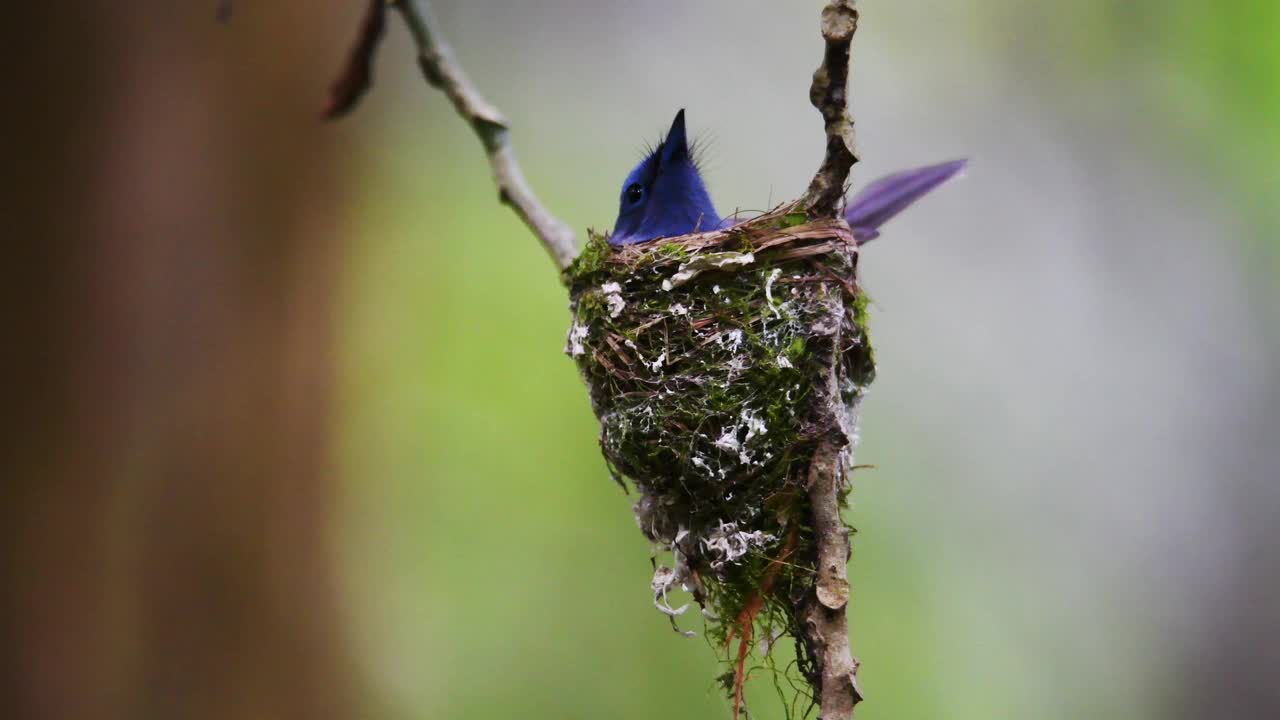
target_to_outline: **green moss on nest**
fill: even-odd
[[[590,232],[588,236],[588,242],[564,273],[566,282],[571,284],[574,278],[586,277],[603,271],[607,260],[610,256],[612,250],[605,236]]]
[[[729,229],[612,249],[603,236],[593,234],[582,254],[566,272],[574,317],[566,350],[577,361],[601,424],[601,447],[612,471],[639,490],[634,515],[650,542],[675,553],[676,568],[660,568],[654,579],[655,602],[667,612],[666,593],[683,586],[710,612],[708,634],[722,646],[730,636],[743,637],[742,619],[755,624],[755,638],[798,628],[797,605],[811,587],[816,556],[805,487],[809,464],[818,441],[833,437],[850,447],[856,439],[856,405],[874,376],[874,358],[866,330],[866,302],[855,281],[856,248],[846,226],[834,221],[808,222],[790,207]]]

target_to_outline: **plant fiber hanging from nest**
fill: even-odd
[[[813,596],[818,553],[807,485],[814,450],[823,442],[839,447],[840,504],[847,494],[844,471],[857,440],[858,405],[874,374],[874,359],[866,328],[866,302],[856,283],[857,246],[845,222],[833,220],[808,221],[797,203],[725,230],[668,238],[615,249],[597,234],[566,273],[573,316],[566,351],[578,364],[601,424],[601,449],[617,481],[629,480],[640,494],[633,510],[642,531],[655,546],[674,553],[675,568],[657,567],[653,581],[655,605],[673,617],[683,611],[668,604],[667,591],[688,589],[707,615],[709,636],[725,648],[735,668],[723,677],[738,709],[751,637],[773,639],[780,631],[801,639],[804,604]],[[814,648],[799,642],[799,669],[816,688]]]

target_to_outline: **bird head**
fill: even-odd
[[[688,143],[683,108],[676,115],[666,136],[628,175],[621,189],[619,212],[609,242],[614,245],[627,245],[654,239],[717,229],[722,222],[711,201]]]

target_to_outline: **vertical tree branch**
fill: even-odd
[[[826,45],[822,63],[814,74],[810,92],[810,100],[823,116],[827,141],[824,160],[806,192],[803,201],[810,218],[834,217],[843,197],[849,170],[858,160],[855,141],[854,122],[848,110],[847,97],[850,51],[850,45],[858,23],[858,13],[853,0],[834,0],[824,8],[821,21],[821,29]]]
[[[796,603],[806,658],[811,664],[806,673],[820,709],[820,720],[850,720],[861,695],[856,682],[857,661],[851,656],[846,612],[850,591],[846,572],[849,555],[849,532],[841,517],[841,498],[845,483],[845,469],[851,465],[860,403],[855,399],[851,404],[842,389],[852,368],[846,367],[844,351],[851,325],[842,283],[835,283],[824,290],[828,307],[826,317],[816,323],[814,352],[824,356],[825,379],[814,387],[815,421],[825,428],[809,465],[807,483],[810,523],[813,530],[815,551],[811,558],[816,572],[812,592]]]
[[[826,438],[817,448],[810,466],[808,486],[814,531],[818,546],[817,575],[813,597],[809,599],[803,616],[806,641],[814,655],[819,686],[815,688],[821,720],[847,720],[853,716],[854,705],[862,699],[856,680],[858,662],[851,656],[846,610],[850,591],[847,576],[849,533],[840,516],[839,491],[843,476],[840,446]]]
[[[472,127],[484,146],[502,202],[510,206],[542,243],[560,269],[566,269],[576,254],[576,242],[573,230],[557,218],[538,200],[523,175],[515,156],[509,135],[509,126],[501,113],[482,96],[466,75],[444,38],[427,0],[394,0],[393,5],[404,17],[417,47],[419,64],[428,83],[445,93],[457,111]]]
[[[817,550],[814,596],[806,599],[802,613],[805,643],[814,663],[815,694],[821,720],[850,720],[861,695],[856,682],[857,663],[850,651],[846,610],[849,597],[847,566],[849,555],[849,533],[840,516],[840,498],[846,460],[851,463],[852,448],[844,446],[850,439],[845,432],[843,437],[829,436],[820,442],[809,467],[808,490]],[[857,28],[858,14],[853,0],[833,0],[822,10],[821,29],[825,44],[823,62],[814,74],[809,99],[823,116],[827,141],[824,159],[802,200],[810,219],[838,216],[849,172],[857,160],[853,120],[848,110],[847,97],[851,40]],[[857,412],[856,407],[845,412],[834,371],[822,402],[834,418]],[[840,331],[836,328],[834,348],[839,348]]]

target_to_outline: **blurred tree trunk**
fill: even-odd
[[[342,222],[336,208],[345,173],[333,145],[339,129],[317,123],[330,73],[340,65],[359,7],[324,9],[305,1],[242,2],[230,26],[214,22],[216,2],[96,1],[80,3],[16,3],[5,16],[5,203],[4,368],[7,381],[0,530],[0,678],[4,718],[346,718],[349,692],[330,564],[330,512],[334,490],[328,463],[334,273]]]

